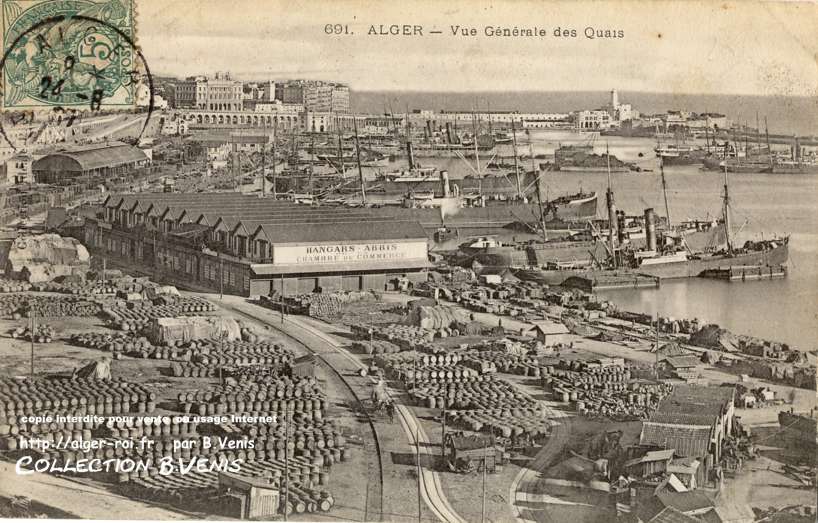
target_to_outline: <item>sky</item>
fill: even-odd
[[[590,91],[616,88],[626,91],[761,95],[818,96],[818,4],[802,2],[636,1],[543,1],[511,0],[496,2],[419,0],[414,2],[233,0],[138,0],[137,36],[153,74],[180,76],[230,71],[235,77],[248,80],[299,78],[342,81],[354,90],[483,91]],[[547,31],[546,37],[485,37],[485,27],[535,28]],[[420,26],[423,36],[371,35],[366,33],[393,24]],[[584,34],[588,27],[596,35],[597,31],[622,32],[623,37],[589,39]],[[477,37],[452,36],[453,27],[476,29]],[[326,35],[327,24],[336,24],[353,34]],[[554,29],[576,30],[576,37],[555,37]]]

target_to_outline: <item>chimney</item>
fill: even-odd
[[[449,182],[448,171],[444,170],[440,170],[440,177],[442,188],[442,193],[444,198],[448,198],[450,195],[450,189]]]
[[[407,148],[408,166],[410,170],[415,169],[416,166],[414,157],[413,148],[412,142],[408,139],[406,144]]]
[[[657,243],[655,225],[655,213],[653,208],[649,208],[644,210],[646,240],[646,248],[650,251],[656,251],[657,247]]]
[[[625,234],[625,212],[621,210],[617,210],[617,226],[618,240],[620,244],[624,244]]]
[[[616,208],[612,191],[609,188],[606,195],[608,213],[610,240],[611,251],[613,252],[616,246],[616,241],[618,237],[618,226]]]

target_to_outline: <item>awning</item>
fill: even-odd
[[[427,260],[398,260],[396,261],[373,261],[365,264],[333,263],[309,265],[284,265],[262,264],[252,264],[251,269],[256,276],[298,274],[331,273],[356,273],[389,270],[399,270],[403,269],[414,270],[433,267]]]

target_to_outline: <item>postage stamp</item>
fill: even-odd
[[[4,54],[2,60],[2,103],[5,110],[41,108],[50,109],[57,107],[95,110],[134,107],[137,99],[139,85],[146,70],[135,45],[135,23],[133,0],[0,0],[2,4],[1,22]]]

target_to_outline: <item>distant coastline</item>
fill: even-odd
[[[358,91],[351,88],[350,95],[351,109],[356,112],[377,113],[391,112],[400,113],[417,109],[501,111],[518,110],[522,112],[558,112],[579,110],[603,106],[608,101],[609,90],[568,92],[562,91],[474,92],[398,91]],[[725,114],[733,121],[755,127],[757,112],[763,130],[765,116],[771,133],[810,136],[818,135],[818,97],[788,96],[772,95],[768,96],[684,94],[619,91],[619,97],[622,102],[631,104],[642,113],[657,113],[669,110],[686,110],[696,112],[717,112]]]

